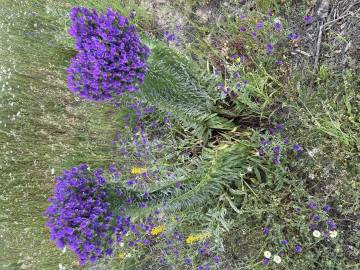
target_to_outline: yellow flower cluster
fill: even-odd
[[[146,173],[147,171],[147,169],[146,168],[136,167],[132,167],[131,170],[131,174],[139,174]]]
[[[157,236],[155,235],[157,235],[164,231],[165,227],[164,225],[162,225],[152,228],[151,233],[150,231],[151,235]]]
[[[204,239],[209,235],[205,233],[200,233],[202,234],[191,235],[187,237],[185,241],[187,244],[191,244],[195,242],[200,241]]]

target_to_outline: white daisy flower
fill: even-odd
[[[264,257],[268,259],[271,257],[271,252],[269,251],[265,251],[264,253]]]
[[[317,238],[321,237],[321,232],[317,230],[314,230],[313,232],[313,236]]]
[[[330,238],[336,238],[338,234],[338,232],[336,231],[330,231],[329,234]]]
[[[273,260],[274,260],[275,263],[280,264],[282,259],[281,258],[280,256],[276,255],[275,255]]]

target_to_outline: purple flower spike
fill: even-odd
[[[96,170],[92,173],[88,170],[88,165],[82,164],[69,170],[64,170],[63,175],[56,178],[56,184],[54,188],[54,195],[49,199],[50,205],[43,215],[48,218],[47,226],[50,228],[50,239],[61,249],[67,246],[76,254],[81,265],[85,265],[88,262],[93,263],[104,256],[112,254],[111,245],[113,241],[109,234],[118,235],[130,225],[126,223],[127,217],[119,216],[115,216],[111,210],[106,187],[106,181],[102,174],[104,172],[100,169]],[[116,237],[117,241],[121,241],[121,237]]]
[[[134,26],[129,24],[129,19],[109,9],[104,14],[98,14],[96,10],[90,10],[86,8],[76,7],[71,10],[70,16],[71,18],[71,25],[68,32],[71,36],[75,38],[75,47],[78,51],[77,55],[71,59],[69,68],[67,70],[67,83],[69,90],[81,97],[89,100],[100,101],[111,99],[115,96],[124,94],[126,92],[135,92],[139,90],[139,86],[143,83],[147,69],[146,60],[150,54],[150,50],[146,45],[142,44]]]

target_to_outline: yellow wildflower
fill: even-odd
[[[152,233],[150,234],[155,236],[159,234],[164,231],[165,227],[164,225],[162,225],[152,228],[151,232]]]
[[[118,259],[121,261],[125,259],[124,258],[126,257],[126,254],[122,252],[123,253],[119,253],[118,255]]]
[[[136,167],[132,167],[131,170],[131,174],[139,174],[146,173],[147,171],[147,169],[146,168]]]
[[[191,244],[195,242],[200,241],[206,238],[207,236],[208,238],[208,234],[206,233],[200,233],[202,234],[191,235],[187,237],[185,241],[187,244]]]

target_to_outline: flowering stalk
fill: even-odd
[[[98,101],[109,100],[128,92],[140,92],[139,97],[151,103],[164,111],[170,112],[181,120],[186,122],[202,124],[203,128],[233,129],[233,124],[228,120],[217,116],[213,107],[216,100],[209,92],[214,91],[215,87],[206,90],[206,85],[209,80],[200,76],[201,70],[195,64],[160,42],[144,38],[142,43],[134,25],[129,24],[129,19],[110,9],[104,14],[98,14],[96,10],[90,10],[80,7],[74,7],[70,14],[72,24],[68,33],[75,38],[75,47],[78,52],[76,56],[72,58],[68,72],[67,80],[69,89],[77,95],[86,99]],[[149,46],[152,52],[151,56]]]

